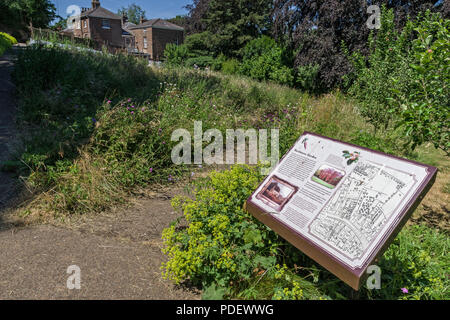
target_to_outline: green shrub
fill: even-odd
[[[183,65],[188,58],[189,56],[189,51],[186,45],[178,45],[170,43],[166,46],[164,53],[165,59],[166,64],[170,66],[179,66]]]
[[[390,124],[402,128],[406,141],[405,146],[409,146],[413,149],[417,146],[427,142],[433,143],[435,147],[444,150],[448,155],[449,146],[450,93],[448,85],[450,78],[449,64],[448,62],[450,37],[449,28],[450,20],[441,18],[439,13],[432,14],[428,11],[423,15],[419,15],[415,21],[408,21],[400,34],[396,33],[394,26],[394,11],[383,8],[381,23],[381,28],[377,33],[375,38],[373,34],[369,37],[369,45],[371,52],[367,60],[360,54],[356,53],[351,58],[354,68],[354,73],[348,76],[347,80],[354,81],[348,92],[359,101],[358,105],[362,115],[376,128],[387,128]]]
[[[236,59],[226,59],[222,64],[221,71],[225,74],[231,75],[236,74],[239,72],[239,68],[240,64],[238,60]]]
[[[184,43],[188,50],[191,56],[212,56],[213,54],[210,47],[211,43],[210,38],[211,36],[209,32],[205,32],[201,33],[197,33],[193,34],[187,36]]]
[[[432,142],[436,148],[444,150],[448,155],[450,151],[450,90],[449,86],[450,80],[450,19],[444,19],[438,14],[431,14],[428,10],[422,19],[420,18],[414,30],[418,37],[412,42],[411,57],[412,55],[411,73],[413,81],[407,90],[403,90],[403,86],[393,86],[391,102],[398,111],[400,118],[398,125],[402,127],[405,135],[411,139],[412,149],[426,142]],[[393,80],[395,85],[404,81],[399,77]]]
[[[6,33],[0,32],[0,56],[4,54],[4,52],[10,48],[11,48],[12,45],[17,44],[17,40],[12,36]]]
[[[203,68],[210,67],[215,64],[215,60],[213,57],[209,56],[198,56],[196,57],[192,57],[186,60],[185,65],[187,67],[192,67],[196,64],[199,68]]]
[[[349,91],[349,93],[359,100],[358,106],[362,115],[367,118],[376,129],[381,128],[386,128],[394,117],[394,111],[390,101],[391,94],[390,93],[394,85],[393,79],[402,79],[402,81],[395,84],[398,88],[403,87],[402,91],[408,88],[408,85],[412,80],[409,64],[411,60],[409,52],[410,48],[410,40],[413,30],[412,22],[409,21],[400,34],[396,34],[393,10],[387,10],[383,8],[381,19],[381,28],[377,31],[376,38],[373,33],[369,37],[369,46],[371,53],[367,60],[359,53],[354,53],[352,59],[354,68],[355,80]]]
[[[291,299],[343,299],[349,296],[350,290],[345,284],[296,249],[243,209],[244,203],[263,178],[260,174],[258,167],[234,166],[230,171],[211,173],[208,178],[197,180],[194,185],[192,198],[180,197],[173,200],[174,207],[182,210],[184,217],[176,221],[168,228],[163,231],[164,251],[169,260],[161,266],[164,277],[179,283],[187,281],[204,289],[204,298]],[[363,286],[361,293],[363,298],[398,299],[442,299],[448,296],[448,284],[447,273],[449,262],[446,253],[450,244],[447,236],[425,226],[410,226],[403,230],[378,263],[382,271],[380,290],[368,290]],[[402,292],[402,288],[409,289],[408,295]]]
[[[240,68],[240,73],[244,75],[249,76],[254,79],[260,80],[271,80],[281,84],[292,85],[294,77],[292,71],[288,66],[284,65],[284,50],[272,39],[266,36],[262,36],[249,42],[243,50],[243,59]]]
[[[298,88],[310,92],[315,92],[319,90],[318,79],[318,74],[320,66],[318,65],[307,65],[305,66],[301,66],[297,67],[296,77],[295,82]]]
[[[178,283],[188,280],[193,284],[203,286],[208,296],[218,299],[235,294],[242,290],[250,288],[255,275],[268,271],[270,277],[276,276],[280,278],[285,275],[277,264],[277,253],[286,243],[267,227],[260,223],[243,209],[243,199],[247,198],[256,187],[261,179],[259,168],[244,166],[234,166],[231,170],[223,173],[215,172],[211,173],[206,181],[198,182],[194,190],[195,200],[180,197],[173,200],[174,207],[182,210],[188,224],[186,228],[180,227],[185,224],[178,221],[162,232],[165,245],[163,252],[168,255],[169,259],[162,267],[164,277],[171,279]],[[289,297],[302,298],[297,283],[284,279],[278,282],[286,286],[290,284],[295,288],[291,293],[284,292]],[[283,288],[276,286],[271,289],[273,295],[277,293],[280,299]]]

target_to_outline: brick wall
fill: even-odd
[[[183,31],[164,29],[156,28],[152,28],[153,44],[152,48],[153,50],[152,55],[154,60],[161,60],[164,56],[164,52],[165,48],[168,43],[172,43],[180,45],[184,42],[184,33]]]
[[[90,30],[89,34],[91,39],[98,41],[107,42],[109,45],[122,47],[124,44],[122,36],[121,20],[117,19],[109,19],[110,29],[106,29],[102,27],[102,18],[88,17],[88,30]],[[81,24],[83,28],[83,21]]]
[[[138,51],[150,54],[150,59],[155,60],[161,60],[166,46],[169,43],[182,44],[184,40],[184,32],[182,31],[164,29],[154,28],[149,28],[145,29],[133,29],[132,31],[135,38],[136,47]],[[147,39],[147,48],[144,48],[144,35]],[[147,30],[145,34],[144,30]]]
[[[150,54],[150,58],[153,59],[152,52],[152,47],[153,41],[152,35],[151,28],[146,28],[148,29],[136,29],[132,30],[132,32],[135,37],[135,45],[139,52],[149,53]],[[144,37],[148,38],[147,39],[147,48],[144,48]]]

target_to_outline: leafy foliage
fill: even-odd
[[[449,86],[450,80],[450,19],[443,20],[440,15],[427,12],[414,30],[419,35],[412,43],[411,56],[412,54],[411,74],[414,81],[406,92],[397,86],[393,87],[393,95],[392,102],[398,109],[401,117],[399,123],[406,135],[411,138],[413,148],[426,142],[432,142],[436,148],[440,148],[449,154],[450,148],[450,90]],[[392,81],[398,83],[403,80],[397,78]]]
[[[47,27],[52,20],[56,17],[56,9],[54,4],[48,0],[5,0],[0,3],[0,23],[4,22],[8,25],[11,21],[18,20],[24,25],[28,25],[31,21],[34,27]]]
[[[214,56],[218,56],[221,52],[231,57],[236,57],[240,55],[240,51],[249,41],[270,30],[271,23],[270,18],[273,2],[270,0],[232,0],[228,1],[214,0],[197,0],[187,7],[189,11],[189,23],[192,27],[192,33],[198,33],[207,32],[203,38],[204,43],[211,48]]]
[[[10,35],[6,33],[0,32],[0,56],[13,45],[17,43],[17,40],[13,37]]]
[[[413,148],[428,141],[448,153],[449,147],[449,120],[450,116],[448,107],[450,94],[448,86],[450,74],[449,67],[449,26],[450,20],[443,20],[438,13],[433,14],[429,11],[414,21],[408,21],[400,34],[396,34],[394,27],[394,16],[392,10],[383,10],[382,25],[376,36],[372,35],[369,39],[369,45],[371,52],[367,60],[359,53],[353,54],[352,59],[355,71],[350,77],[354,77],[354,82],[348,92],[358,99],[361,113],[377,128],[383,127],[387,128],[390,123],[402,128],[405,135],[409,140],[407,144]]]
[[[296,51],[295,67],[319,65],[318,73],[319,87],[322,91],[327,91],[342,85],[342,77],[352,70],[341,48],[341,43],[345,43],[350,52],[360,51],[365,55],[368,49],[366,45],[370,30],[365,26],[369,16],[367,12],[368,5],[375,4],[371,1],[341,0],[312,1],[290,0],[276,0],[274,3],[273,22],[274,37]],[[436,1],[430,0],[424,1],[420,0],[408,1],[389,1],[385,0],[376,2],[377,6],[384,4],[389,8],[394,8],[396,13],[396,29],[404,26],[408,16],[415,17],[418,13],[427,9],[444,11],[449,9],[443,5],[435,6]]]
[[[170,66],[179,66],[184,65],[184,64],[189,56],[189,52],[186,45],[178,45],[170,43],[166,46],[164,53],[165,58],[165,62]]]
[[[187,281],[204,289],[204,299],[240,298],[257,299],[341,299],[349,297],[349,290],[344,284],[269,229],[244,210],[243,204],[262,179],[258,169],[245,166],[234,166],[231,170],[211,173],[208,178],[194,182],[192,198],[188,197],[175,198],[173,204],[175,208],[182,210],[185,219],[179,219],[163,231],[164,251],[169,260],[161,266],[164,277],[179,283]],[[449,243],[448,237],[424,226],[410,226],[403,230],[378,263],[382,271],[381,278],[382,285],[380,290],[361,289],[361,297],[372,299],[442,299],[448,296],[448,281],[446,272],[449,261],[445,258]],[[408,288],[408,294],[402,293],[402,288]]]
[[[272,80],[281,84],[292,85],[294,76],[293,78],[292,70],[284,64],[283,58],[284,54],[283,50],[274,40],[267,36],[263,36],[249,42],[243,50],[243,58],[240,70],[241,73],[257,80]]]

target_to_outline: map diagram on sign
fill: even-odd
[[[309,233],[321,241],[325,242],[330,246],[352,260],[360,259],[379,233],[391,219],[401,201],[410,191],[416,182],[413,175],[368,161],[361,161],[344,180],[339,188],[309,226]]]

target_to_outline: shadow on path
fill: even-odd
[[[7,229],[12,226],[12,222],[5,221],[5,212],[9,209],[13,208],[17,202],[17,198],[21,190],[21,186],[15,174],[7,170],[5,165],[11,158],[15,142],[16,132],[15,120],[16,112],[16,104],[14,98],[14,94],[15,86],[11,79],[11,74],[14,68],[14,64],[18,49],[21,50],[21,45],[17,45],[0,57],[0,230]]]

